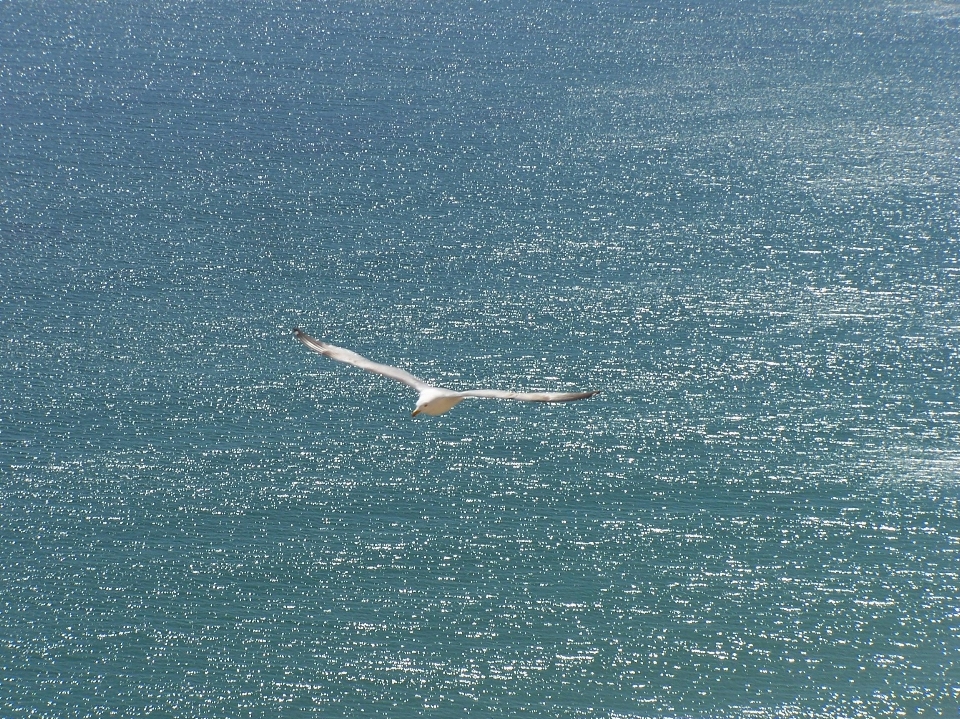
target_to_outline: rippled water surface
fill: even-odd
[[[0,2],[0,716],[11,717],[174,716],[849,717],[957,715],[960,698],[960,9],[954,1],[637,3],[481,2],[48,2]],[[453,388],[601,389],[599,398],[558,406],[472,400],[439,418],[409,417],[415,397],[406,387],[311,355],[289,335],[293,326]]]

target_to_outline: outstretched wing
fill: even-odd
[[[457,393],[461,396],[468,397],[506,399],[535,402],[548,402],[553,403],[575,401],[589,398],[599,393],[598,391],[573,392],[553,392],[527,393],[486,389],[477,389]]]
[[[295,327],[293,331],[296,338],[308,348],[313,351],[336,361],[357,367],[372,373],[378,374],[403,383],[418,391],[431,386],[427,383],[402,369],[372,361],[352,351],[317,340]]]

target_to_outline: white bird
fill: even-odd
[[[597,395],[598,391],[572,392],[548,392],[528,393],[505,391],[490,389],[477,389],[458,392],[442,387],[431,385],[402,369],[372,361],[352,351],[316,340],[296,327],[293,331],[296,338],[309,349],[336,361],[355,366],[364,370],[396,380],[418,391],[419,395],[412,417],[422,413],[434,416],[444,414],[465,399],[470,397],[508,399],[524,401],[556,403],[585,399]]]

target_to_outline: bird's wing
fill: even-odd
[[[587,399],[599,393],[595,391],[575,392],[551,392],[529,393],[495,390],[491,389],[477,389],[456,393],[464,397],[490,398],[507,399],[535,402],[566,402]]]
[[[419,391],[431,385],[402,369],[372,361],[352,351],[317,340],[298,329],[294,329],[294,334],[298,340],[311,350],[336,361],[355,366],[364,370],[390,378],[403,383]]]

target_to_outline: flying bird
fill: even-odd
[[[490,389],[477,389],[458,392],[430,384],[402,369],[372,361],[352,351],[320,341],[295,328],[293,332],[296,338],[309,349],[336,361],[354,366],[398,381],[417,391],[419,395],[412,417],[422,413],[434,416],[444,414],[466,398],[491,398],[536,402],[559,403],[585,399],[597,395],[598,391],[572,392],[540,392],[532,393],[505,391]]]

